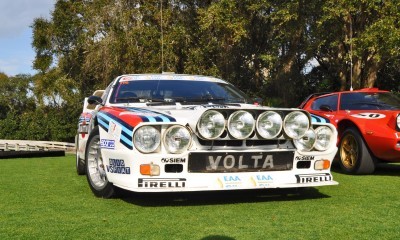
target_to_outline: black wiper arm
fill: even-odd
[[[204,96],[205,97],[197,98],[190,98],[186,100],[189,102],[205,102],[220,101],[224,101],[227,99],[220,97]]]
[[[246,103],[246,99],[242,98],[230,98],[226,100],[228,101],[226,102],[233,103]]]
[[[141,98],[137,97],[118,97],[117,99],[116,97],[116,102],[122,102],[120,103],[127,102],[139,102]]]
[[[146,102],[152,100],[151,98],[145,97],[123,97],[119,98],[116,98],[116,102],[120,103],[124,103],[139,102]]]

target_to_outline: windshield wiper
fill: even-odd
[[[137,97],[120,97],[115,99],[117,103],[123,103],[128,102],[126,103],[135,102],[139,102],[147,100],[145,99],[147,98]]]
[[[244,98],[230,98],[226,100],[228,101],[226,102],[231,103],[246,103],[246,99]]]
[[[164,99],[153,98],[143,97],[124,97],[120,98],[116,98],[116,102],[119,103],[125,103],[142,102],[164,102]]]
[[[213,101],[219,102],[224,101],[227,99],[220,97],[204,96],[203,97],[197,98],[189,98],[185,101],[190,102],[215,102]]]

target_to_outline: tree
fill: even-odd
[[[386,64],[399,57],[400,35],[400,28],[398,21],[400,14],[400,2],[396,1],[342,0],[338,1],[324,1],[322,4],[322,15],[312,27],[315,28],[313,37],[316,41],[314,46],[315,52],[315,57],[321,66],[328,71],[334,72],[340,80],[340,90],[349,89],[351,82],[354,88],[372,87],[376,84],[378,73]],[[353,63],[350,75],[350,63]]]

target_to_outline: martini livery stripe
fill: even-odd
[[[90,119],[92,118],[88,117],[80,117],[79,119],[79,123],[81,123],[85,121],[88,122],[90,122]]]
[[[311,115],[312,122],[321,123],[330,123],[329,119],[319,116],[312,114]]]
[[[136,113],[138,117],[141,117],[144,122],[176,122],[176,119],[168,115],[157,112],[139,108],[135,108],[131,107],[129,108],[124,108],[129,111]]]
[[[98,119],[99,125],[106,131],[110,130],[109,129],[110,120],[121,126],[122,132],[121,130],[120,142],[125,146],[130,149],[133,149],[132,140],[133,131],[133,127],[129,125],[123,121],[108,113],[103,112],[99,112],[97,116],[98,116]]]

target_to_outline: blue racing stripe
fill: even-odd
[[[122,130],[126,132],[128,135],[132,135],[133,131],[133,127],[129,125],[120,119],[119,119],[112,115],[107,113],[101,112],[99,112],[98,115],[108,121],[108,122],[112,120],[115,122],[120,124],[122,128]]]
[[[109,122],[112,121],[121,126],[122,131],[121,132],[120,139],[120,143],[121,143],[129,149],[133,150],[132,137],[133,131],[133,127],[129,125],[123,121],[110,114],[103,112],[99,112],[98,115],[98,121],[100,126],[106,131],[108,131],[109,127]]]
[[[319,116],[312,114],[311,115],[312,122],[321,123],[330,123],[329,119]]]
[[[127,110],[138,113],[138,116],[142,118],[143,119],[147,119],[147,122],[176,122],[176,119],[170,116],[158,112],[145,109],[130,107],[131,108],[126,108]],[[148,116],[145,114],[150,114],[154,115],[157,114],[157,116]],[[140,113],[142,113],[145,115],[140,115]]]

